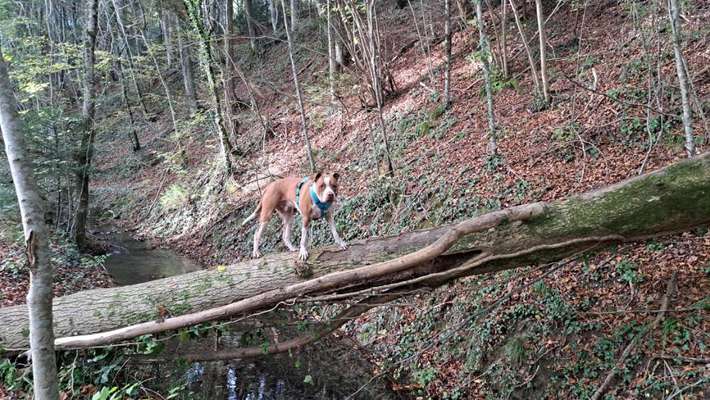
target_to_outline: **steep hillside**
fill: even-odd
[[[664,90],[673,105],[656,129],[664,134],[650,150],[645,123],[646,60],[641,28],[650,21],[642,16],[635,28],[626,3],[605,2],[556,9],[548,23],[553,104],[545,110],[535,110],[531,78],[518,36],[509,37],[511,79],[496,81],[495,111],[500,128],[499,157],[487,156],[485,106],[482,96],[480,64],[471,54],[476,51],[477,35],[469,26],[455,32],[453,43],[453,108],[445,111],[439,104],[444,57],[441,43],[432,46],[434,84],[430,82],[416,34],[409,24],[412,10],[388,8],[383,15],[389,53],[397,55],[391,66],[398,93],[387,100],[384,113],[394,153],[395,178],[385,176],[375,156],[380,144],[375,113],[361,108],[355,94],[357,78],[346,73],[339,82],[340,104],[329,106],[324,60],[316,54],[324,45],[307,41],[312,32],[302,29],[295,40],[307,43],[296,55],[302,69],[311,137],[319,167],[344,174],[342,206],[336,217],[346,240],[356,240],[455,221],[478,213],[536,200],[552,200],[613,183],[684,157],[673,61],[666,46],[662,47],[658,71],[668,85]],[[664,321],[645,336],[629,358],[623,361],[611,391],[624,398],[668,395],[707,378],[707,316],[710,264],[710,237],[705,229],[690,233],[587,255],[557,267],[532,267],[524,271],[471,279],[379,309],[349,325],[347,332],[367,347],[383,372],[397,379],[400,393],[441,398],[588,398],[620,357],[627,343],[656,317],[669,280],[676,283]],[[196,122],[188,145],[189,167],[168,169],[166,161],[139,168],[124,178],[126,190],[116,197],[114,173],[95,192],[126,216],[126,226],[137,226],[142,235],[162,237],[165,242],[208,265],[232,262],[249,256],[252,227],[240,228],[240,222],[255,204],[259,191],[272,175],[307,174],[307,165],[286,60],[285,45],[274,43],[259,58],[263,63],[244,61],[252,76],[260,76],[262,111],[270,120],[276,134],[261,143],[263,131],[251,111],[241,113],[238,146],[246,151],[234,179],[219,187],[219,175],[207,160],[216,147],[216,139],[205,132],[209,124]],[[685,49],[689,64],[696,67],[694,84],[699,98],[707,100],[710,83],[707,79],[707,6],[697,5],[696,13],[685,16],[688,29],[694,32]],[[283,251],[276,221],[264,235],[267,251]],[[145,145],[156,152],[169,152],[157,136]],[[317,226],[315,244],[330,243],[323,226]],[[104,169],[124,158],[107,158],[108,152],[100,150]],[[130,203],[147,197],[150,208],[130,209]],[[702,120],[697,122],[696,132],[703,132]]]
[[[382,140],[375,110],[363,108],[357,96],[361,80],[351,68],[339,75],[337,103],[332,104],[328,96],[326,48],[316,23],[303,25],[296,33],[296,59],[305,94],[311,141],[319,169],[341,173],[341,198],[335,221],[346,242],[453,222],[489,211],[540,200],[553,200],[608,185],[684,158],[680,102],[670,42],[649,48],[649,32],[656,23],[646,3],[605,1],[563,3],[545,2],[552,104],[542,109],[535,99],[528,61],[512,21],[508,31],[509,77],[495,76],[495,116],[499,125],[498,156],[487,152],[487,127],[477,29],[456,19],[453,43],[453,105],[449,110],[441,106],[445,57],[441,39],[423,43],[412,25],[412,14],[421,12],[420,6],[398,8],[386,1],[379,16],[397,92],[386,99],[384,112],[396,176],[390,178],[378,160]],[[474,277],[428,292],[419,292],[366,313],[337,333],[355,339],[377,366],[376,374],[386,375],[403,398],[484,399],[590,398],[613,368],[618,371],[605,398],[707,398],[709,374],[710,232],[699,230],[585,254],[558,264],[528,267],[492,276]],[[225,179],[217,165],[218,141],[206,112],[190,119],[182,103],[177,110],[190,133],[181,139],[188,159],[181,164],[167,112],[140,130],[143,150],[132,153],[126,138],[127,118],[117,110],[105,113],[103,130],[116,133],[97,138],[97,180],[91,185],[96,215],[121,227],[175,249],[209,267],[249,258],[254,225],[240,226],[256,204],[260,190],[274,176],[307,175],[308,167],[285,43],[273,39],[254,54],[246,41],[239,43],[240,64],[254,85],[260,109],[274,131],[266,135],[253,110],[239,109],[239,133],[233,139],[240,152],[234,176]],[[687,36],[684,49],[698,103],[706,111],[710,94],[708,38],[710,5],[693,1],[683,19]],[[285,251],[276,217],[264,233],[263,252]],[[698,152],[708,151],[706,120],[695,118]],[[313,246],[332,243],[324,222],[314,226]],[[520,10],[531,39],[536,10],[529,5]],[[658,113],[646,96],[651,89],[669,106]],[[441,14],[432,13],[434,31],[443,33]],[[650,89],[649,76],[662,79],[663,85]],[[638,339],[636,346],[624,357],[624,348]],[[241,98],[247,100],[246,88],[240,83]],[[665,35],[668,29],[664,20],[658,29]],[[661,311],[664,296],[668,296],[668,308]],[[179,79],[173,75],[171,85],[179,87]],[[431,45],[429,60],[422,52]]]

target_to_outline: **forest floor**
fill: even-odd
[[[388,98],[384,112],[394,160],[395,178],[386,177],[378,159],[381,139],[375,113],[362,109],[356,97],[357,79],[345,73],[339,82],[340,104],[335,108],[329,103],[325,78],[327,66],[317,50],[301,47],[296,58],[301,66],[312,143],[319,167],[341,172],[341,206],[336,218],[345,240],[357,240],[452,222],[488,211],[534,201],[551,201],[611,184],[684,158],[672,53],[664,47],[659,66],[671,108],[664,112],[675,117],[655,120],[663,135],[649,151],[645,106],[647,70],[642,40],[623,4],[605,2],[582,9],[561,8],[548,21],[552,106],[536,111],[528,66],[519,38],[510,38],[510,78],[496,78],[495,114],[499,125],[498,158],[487,155],[485,107],[480,66],[474,56],[478,39],[470,25],[454,34],[453,107],[444,111],[439,100],[444,58],[442,44],[431,47],[434,82],[430,82],[419,44],[410,24],[411,9],[383,12],[389,54],[398,54],[390,66],[398,91]],[[406,396],[440,398],[588,398],[617,363],[623,351],[636,334],[643,338],[630,356],[619,365],[619,372],[609,392],[622,398],[664,398],[681,391],[686,399],[706,399],[709,376],[710,234],[706,228],[685,233],[598,251],[557,267],[529,267],[491,276],[475,277],[371,311],[350,324],[339,334],[349,334],[370,350],[378,371],[398,382],[393,388]],[[262,81],[271,83],[257,94],[277,135],[263,142],[257,119],[248,111],[239,113],[240,131],[234,142],[247,156],[237,160],[235,177],[224,184],[215,162],[219,147],[206,114],[186,122],[190,134],[181,139],[188,158],[185,164],[178,162],[166,115],[140,130],[144,149],[133,154],[123,132],[97,142],[98,179],[92,185],[97,214],[110,211],[121,216],[116,222],[179,251],[208,266],[235,262],[249,257],[253,227],[240,228],[240,222],[255,206],[260,188],[270,176],[307,172],[295,100],[282,94],[291,91],[285,45],[271,44],[244,63],[247,70],[271,59],[271,68],[259,71]],[[707,6],[700,5],[684,19],[690,34],[684,50],[701,104],[706,105],[710,93]],[[19,302],[27,283],[1,268],[2,306]],[[264,251],[283,251],[276,221],[264,232]],[[648,333],[672,278],[676,284],[661,325]],[[315,227],[314,246],[330,242],[324,226]],[[102,130],[120,133],[126,121],[116,117]],[[0,248],[2,259],[21,254],[18,245]],[[88,275],[83,284],[103,286],[105,277]],[[59,269],[57,282],[68,282],[74,270]],[[572,82],[573,78],[585,86],[597,80],[595,93]],[[305,26],[296,39],[306,40],[311,32]],[[702,120],[695,123],[696,133],[704,133]],[[697,141],[700,153],[709,147]]]

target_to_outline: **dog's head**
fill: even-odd
[[[329,203],[334,202],[337,196],[339,179],[340,175],[337,173],[325,173],[317,172],[312,179],[314,183],[313,187],[318,198],[322,202]]]

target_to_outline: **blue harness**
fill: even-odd
[[[321,202],[312,186],[310,192],[310,196],[314,205],[321,211],[321,215],[324,215],[333,204],[326,202]],[[309,177],[307,175],[299,182],[296,188],[296,208],[302,215],[302,213],[298,205],[300,201],[300,194],[302,186],[308,181]]]
[[[312,186],[311,188],[310,192],[310,196],[312,200],[314,205],[320,209],[321,213],[321,215],[323,215],[327,212],[331,205],[331,203],[325,202],[321,202]]]

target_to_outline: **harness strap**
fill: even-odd
[[[311,199],[314,205],[320,209],[322,215],[326,213],[332,204],[327,202],[321,202],[316,193],[311,186],[310,195]],[[299,207],[301,190],[304,184],[308,181],[309,177],[307,175],[299,182],[296,188],[296,193],[295,206],[299,214],[303,215]]]
[[[296,188],[295,208],[296,208],[298,212],[302,215],[302,213],[299,206],[300,200],[300,195],[301,189],[306,182],[308,181],[309,177],[305,176],[298,184]]]
[[[320,201],[320,200],[317,195],[313,188],[311,188],[310,192],[310,196],[314,205],[320,209],[322,215],[326,213],[330,207],[332,203],[324,202]]]

